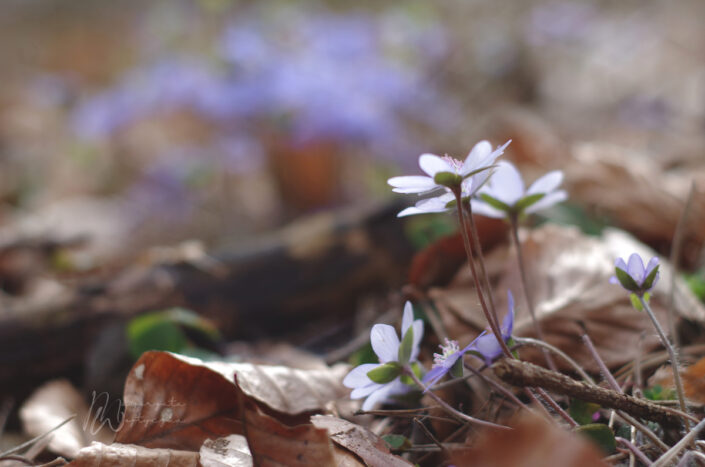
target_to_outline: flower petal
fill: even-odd
[[[415,361],[418,356],[420,348],[420,343],[423,337],[424,327],[422,320],[415,320],[413,323],[413,327],[414,337],[412,349],[410,356],[410,361]]]
[[[482,215],[488,217],[501,219],[505,217],[506,213],[491,206],[483,201],[472,199],[471,204],[473,214],[477,214]]]
[[[478,352],[482,354],[487,364],[491,364],[492,360],[501,355],[502,349],[498,341],[493,333],[486,333],[478,337],[474,342],[474,347]]]
[[[622,258],[617,258],[615,261],[615,267],[627,272],[628,268],[625,262]]]
[[[380,387],[380,389],[370,394],[362,406],[362,410],[370,410],[380,403],[391,402],[391,396],[396,395],[403,394],[409,391],[411,389],[399,381],[399,379],[397,379]]]
[[[436,365],[424,376],[423,381],[427,385],[427,390],[433,386],[449,371],[450,367],[445,367],[445,365]]]
[[[639,286],[643,283],[644,275],[645,270],[642,258],[636,253],[632,253],[629,258],[628,263],[628,267],[627,272],[634,280]]]
[[[481,167],[481,163],[492,154],[492,147],[489,141],[483,140],[476,144],[469,153],[464,162],[460,172],[463,175],[467,174]]]
[[[402,339],[408,328],[412,325],[413,321],[413,306],[408,300],[405,304],[403,313],[401,329]]]
[[[434,182],[432,178],[423,176],[399,176],[390,178],[387,182],[390,186],[394,187],[393,191],[399,193],[421,193],[431,191],[439,186]]]
[[[507,291],[508,299],[508,311],[503,321],[501,328],[501,332],[504,339],[508,339],[511,335],[513,330],[514,318],[514,301],[513,296],[510,290]]]
[[[526,208],[525,211],[528,215],[529,214],[545,209],[556,204],[566,200],[568,198],[567,194],[564,190],[560,190],[551,193],[545,196],[535,203]]]
[[[371,379],[367,375],[367,373],[377,367],[381,364],[375,364],[369,363],[360,365],[350,371],[343,380],[343,385],[349,388],[357,388],[365,386],[370,384],[374,384]]]
[[[659,262],[658,257],[654,257],[652,258],[651,258],[646,268],[645,273],[645,277],[647,277],[652,271],[655,267],[659,265]]]
[[[422,154],[419,158],[419,165],[424,172],[426,172],[432,179],[438,172],[446,172],[455,173],[455,170],[444,160],[440,157],[436,155],[430,154]]]
[[[555,190],[562,183],[564,176],[563,171],[557,170],[548,173],[539,178],[531,185],[527,191],[528,195],[540,193],[549,193]]]
[[[370,336],[371,344],[374,351],[379,358],[381,363],[386,363],[392,361],[396,361],[398,357],[398,350],[400,342],[395,330],[392,326],[384,324],[375,324],[372,328]]]
[[[492,196],[510,206],[514,205],[516,202],[524,196],[524,184],[518,171],[512,163],[505,161],[500,161],[492,176],[491,182],[491,188]]]
[[[360,387],[356,388],[351,392],[349,397],[352,399],[357,399],[361,398],[366,397],[370,394],[383,387],[384,385],[372,382],[373,383]]]

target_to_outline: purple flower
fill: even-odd
[[[503,352],[502,348],[495,336],[491,331],[485,330],[473,341],[463,349],[459,351],[457,342],[446,340],[446,346],[441,346],[442,354],[434,354],[434,365],[424,378],[424,383],[431,387],[453,368],[456,363],[468,352],[483,359],[487,365],[491,365],[494,359],[500,356]],[[508,311],[504,319],[500,330],[502,338],[505,343],[510,339],[513,330],[514,312],[514,303],[512,294],[508,290]]]
[[[615,284],[620,284],[623,288],[640,296],[642,296],[653,288],[659,279],[659,262],[657,257],[651,258],[645,268],[642,258],[638,254],[634,253],[630,255],[627,264],[622,258],[618,258],[615,262],[615,271],[616,275],[610,278],[610,283]]]
[[[392,396],[404,394],[410,390],[410,386],[403,383],[400,378],[402,365],[416,361],[419,353],[419,347],[423,334],[423,320],[413,320],[412,304],[408,301],[405,306],[402,322],[402,336],[401,341],[397,336],[396,332],[392,326],[384,324],[377,324],[373,326],[370,336],[371,346],[381,362],[377,364],[362,364],[351,371],[343,380],[343,385],[354,390],[350,394],[351,399],[367,398],[362,406],[362,410],[369,410],[377,404],[390,401]],[[413,333],[410,337],[411,349],[401,363],[405,338],[409,332]]]

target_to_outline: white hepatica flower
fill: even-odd
[[[398,338],[395,330],[392,326],[384,324],[377,324],[373,326],[370,336],[371,344],[374,351],[381,362],[377,364],[363,364],[355,368],[344,378],[343,383],[346,387],[353,389],[350,396],[352,399],[367,398],[362,406],[362,410],[369,410],[379,403],[389,402],[392,396],[404,394],[412,388],[400,381],[401,365],[399,361],[400,347],[407,333],[411,331],[413,339],[410,352],[408,358],[408,362],[415,362],[418,356],[420,343],[423,336],[423,320],[413,320],[413,312],[411,303],[407,302],[405,306],[402,322],[402,340]],[[384,366],[391,368],[398,367],[398,373],[389,381],[382,383],[373,381],[368,374]]]
[[[414,207],[408,208],[399,213],[399,217],[416,214],[443,212],[453,207],[455,198],[453,191],[459,187],[463,198],[472,196],[487,180],[491,174],[491,169],[497,157],[501,156],[510,141],[493,151],[491,144],[487,141],[481,141],[474,146],[464,161],[460,161],[447,156],[441,157],[431,154],[422,154],[419,158],[419,164],[421,168],[428,176],[403,176],[390,178],[388,182],[395,192],[424,194],[440,189],[444,190],[443,195],[419,201]]]
[[[523,213],[530,214],[549,207],[567,199],[567,192],[557,189],[563,181],[563,171],[552,171],[539,178],[526,190],[520,174],[514,165],[506,161],[499,161],[492,177],[486,185],[479,190],[476,199],[471,200],[473,213],[495,218],[505,218],[512,215],[519,215]]]

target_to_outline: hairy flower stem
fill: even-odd
[[[673,371],[674,381],[681,411],[688,414],[688,410],[685,401],[685,395],[679,371],[679,366],[675,350],[666,336],[661,326],[657,320],[655,315],[646,301],[643,296],[639,296],[640,302],[652,321],[663,344],[669,354]],[[687,418],[685,420],[685,426],[689,429],[693,426]]]
[[[512,238],[516,249],[522,286],[527,304],[535,331],[539,340],[545,341],[545,339],[540,325],[536,317],[533,302],[528,285],[528,281],[526,276],[526,272],[521,245],[518,234],[518,219],[516,214],[511,214],[510,219]],[[550,354],[546,349],[542,349],[546,361],[549,368],[554,371],[558,370]]]
[[[508,430],[511,428],[469,416],[455,409],[448,404],[441,398],[425,386],[423,382],[420,380],[409,366],[404,366],[404,374],[408,375],[422,391],[427,394],[439,404],[442,409],[455,418],[460,421],[497,429]]]
[[[504,341],[501,333],[497,316],[488,309],[478,275],[476,269],[468,233],[465,227],[464,211],[462,208],[462,197],[460,187],[453,190],[455,196],[458,209],[457,209],[459,225],[470,267],[475,285],[484,315],[492,331],[506,356],[513,358],[511,352]],[[487,291],[488,294],[492,292]]]

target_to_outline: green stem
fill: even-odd
[[[663,344],[669,354],[670,359],[673,372],[674,381],[681,411],[688,414],[688,410],[685,401],[685,397],[679,370],[678,362],[675,351],[653,312],[644,297],[639,295],[640,302],[652,321]],[[690,420],[685,418],[686,427],[691,428]]]
[[[533,302],[528,285],[521,244],[518,235],[518,221],[516,213],[509,216],[511,226],[512,238],[516,249],[522,286],[527,304],[535,331],[539,340],[545,341],[541,327],[536,317]],[[558,370],[550,354],[546,349],[542,349],[546,361],[549,368],[554,371]]]

